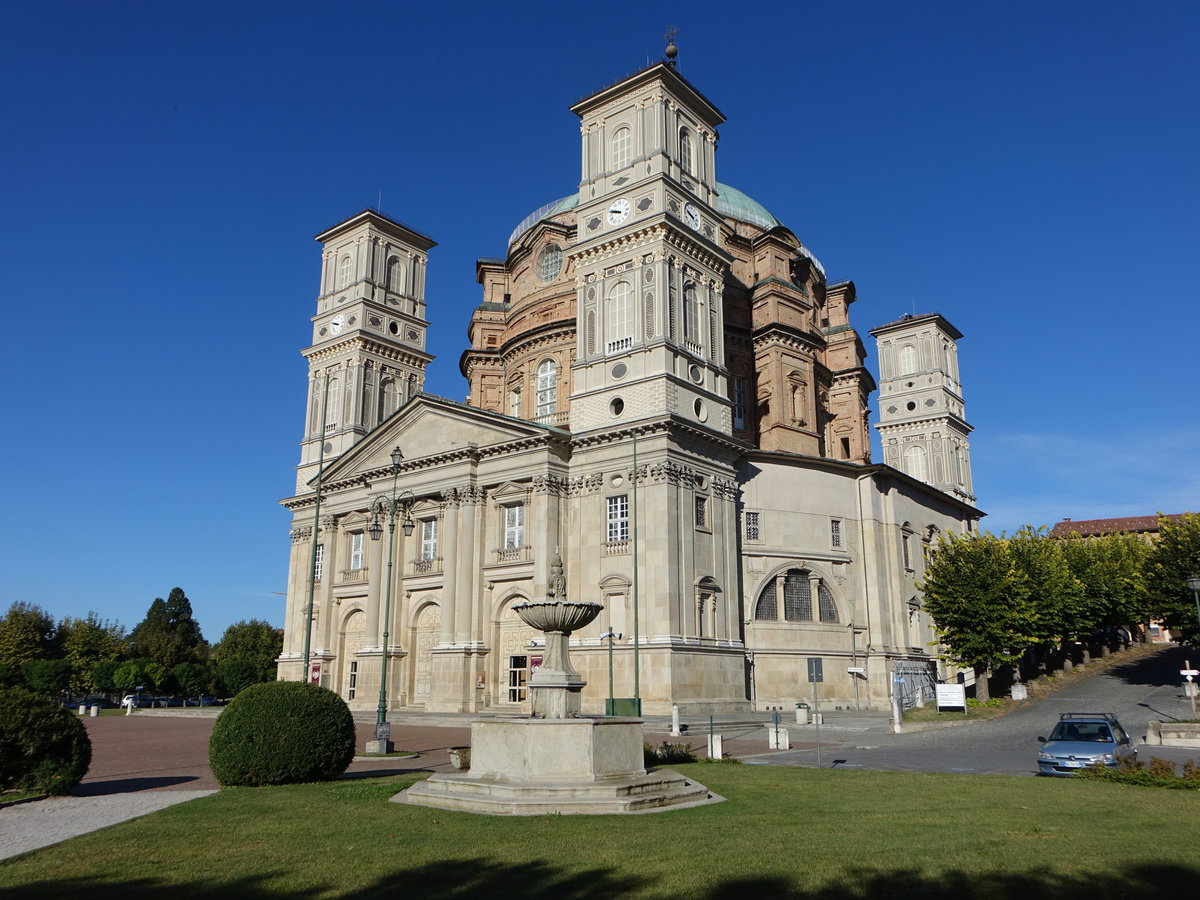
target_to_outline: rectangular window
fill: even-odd
[[[324,544],[317,544],[315,550],[313,569],[313,578],[314,582],[320,582],[322,577],[323,571]]]
[[[347,699],[351,700],[355,699],[356,691],[357,673],[358,661],[352,661],[349,665],[349,675],[348,682]]]
[[[629,532],[628,500],[627,495],[607,497],[607,542],[612,542],[628,540]]]
[[[903,561],[905,569],[911,571],[913,570],[911,548],[911,536],[907,534],[902,534],[902,543]]]
[[[522,503],[504,507],[504,550],[518,549],[524,546],[525,507]]]
[[[760,513],[756,511],[748,511],[744,513],[744,519],[745,539],[752,541],[756,541],[760,540],[760,529],[759,525],[760,519]]]
[[[421,560],[432,560],[437,558],[438,548],[438,519],[425,519],[420,522],[421,544]]]
[[[707,505],[708,501],[706,497],[696,495],[694,504],[695,508],[695,526],[698,528],[708,528]]]
[[[843,546],[842,539],[842,521],[837,519],[831,519],[830,526],[831,546],[834,548],[840,548]]]
[[[734,378],[733,405],[734,429],[745,429],[746,378]]]
[[[364,532],[351,533],[350,562],[350,570],[359,570],[363,568],[364,556]]]

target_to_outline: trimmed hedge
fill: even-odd
[[[356,740],[354,722],[346,703],[336,694],[325,688],[303,682],[286,681],[256,684],[246,688],[233,699],[217,719],[210,738],[209,761],[214,775],[222,786],[257,786],[312,782],[332,779],[344,772],[353,758]]]
[[[2,688],[0,692],[0,790],[34,791],[54,795],[68,794],[84,777],[91,762],[92,748],[86,728],[76,715],[54,702],[21,688]]]

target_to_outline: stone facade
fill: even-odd
[[[825,660],[822,703],[886,706],[893,672],[919,688],[935,675],[931,628],[916,591],[926,545],[938,531],[970,531],[980,514],[963,492],[945,491],[870,459],[867,403],[874,386],[860,337],[850,323],[853,283],[827,284],[822,266],[793,233],[755,201],[716,180],[715,144],[721,113],[668,63],[660,62],[578,103],[584,169],[577,193],[539,208],[513,232],[506,259],[480,259],[476,274],[483,291],[459,365],[470,386],[465,405],[424,393],[424,270],[432,239],[371,210],[317,236],[326,249],[310,360],[310,403],[296,496],[284,501],[295,517],[281,678],[302,678],[306,645],[314,677],[365,711],[377,704],[382,655],[388,653],[389,707],[435,711],[528,710],[527,680],[545,650],[511,606],[545,596],[552,559],[562,554],[572,599],[603,602],[600,618],[571,637],[571,661],[589,683],[581,696],[585,714],[605,709],[611,644],[616,698],[640,696],[646,713],[726,711],[783,706],[812,696],[805,659]],[[411,526],[371,541],[372,503],[396,495]],[[389,455],[397,446],[404,460],[394,472]],[[388,280],[399,265],[408,277]]]

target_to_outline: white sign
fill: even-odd
[[[950,707],[966,708],[965,686],[954,684],[946,685],[940,684],[935,686],[936,692],[936,704],[937,708]]]
[[[1186,677],[1191,678],[1200,675],[1200,670],[1190,669],[1186,669],[1184,670],[1180,670],[1180,674]]]

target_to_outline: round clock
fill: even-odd
[[[630,203],[628,199],[623,197],[614,200],[608,210],[607,219],[610,225],[620,225],[628,217],[630,209]]]
[[[345,318],[343,314],[339,314],[333,318],[330,323],[330,329],[333,335],[338,335],[341,331],[345,323]]]
[[[699,230],[701,223],[699,212],[695,206],[690,202],[685,204],[683,211],[684,215],[684,220],[687,225],[694,230]]]

